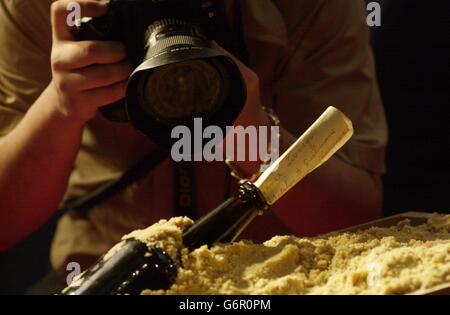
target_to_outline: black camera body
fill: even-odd
[[[100,110],[109,119],[119,122],[127,121],[161,145],[171,145],[174,141],[171,137],[172,128],[179,125],[193,127],[194,118],[203,118],[203,126],[214,125],[223,128],[233,123],[244,106],[246,98],[245,83],[237,66],[229,57],[218,51],[210,48],[210,41],[214,40],[231,52],[238,55],[243,50],[242,34],[233,33],[226,17],[223,1],[213,0],[110,0],[108,12],[103,16],[87,20],[83,20],[75,35],[77,40],[120,41],[126,46],[130,60],[136,69],[129,79],[125,100],[104,107]]]

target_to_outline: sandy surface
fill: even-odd
[[[225,245],[216,245],[210,249],[203,247],[189,253],[186,249],[182,249],[181,267],[175,284],[167,291],[144,291],[143,294],[404,294],[450,282],[450,216],[435,215],[424,225],[414,227],[406,220],[391,228],[374,228],[356,233],[337,234],[315,239],[304,239],[291,236],[277,236],[261,245],[246,241]],[[189,219],[175,218],[168,222],[163,221],[143,231],[136,231],[131,236],[147,241],[150,246],[163,246],[173,255],[182,248],[181,239],[182,230],[192,223]]]

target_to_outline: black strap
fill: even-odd
[[[182,162],[175,163],[174,174],[174,216],[186,216],[194,220],[198,219],[197,208],[197,200],[196,185],[194,169],[194,162],[186,162],[182,161]]]
[[[156,149],[155,151],[145,157],[124,173],[121,177],[102,186],[80,199],[65,204],[62,210],[74,210],[80,215],[86,216],[90,210],[97,205],[105,201],[111,197],[125,189],[127,187],[146,176],[148,173],[164,160],[168,155],[167,151],[160,149]]]
[[[182,162],[175,163],[174,176],[174,212],[175,216],[186,216],[194,220],[198,220],[196,184],[194,168],[195,162]],[[241,6],[239,2],[235,2],[233,8],[232,25],[232,29],[221,35],[222,39],[228,40],[223,43],[224,47],[244,63],[248,66],[249,60],[249,56],[246,48],[242,17]],[[225,191],[224,200],[228,199],[231,194],[230,190],[232,178],[226,166]],[[222,19],[226,20],[223,0],[221,6],[221,10],[218,11]],[[230,37],[230,33],[235,35]]]

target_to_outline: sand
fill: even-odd
[[[414,228],[407,219],[390,228],[373,228],[355,233],[333,234],[312,239],[289,236],[277,236],[263,244],[257,244],[247,241],[243,241],[226,245],[222,244],[216,245],[209,249],[205,246],[190,253],[181,245],[181,232],[193,222],[186,218],[176,218],[169,221],[162,221],[146,230],[135,232],[127,237],[136,237],[147,242],[149,246],[160,246],[166,248],[175,260],[177,253],[181,249],[181,260],[177,280],[168,291],[144,291],[143,294],[301,294],[407,294],[450,282],[450,216],[435,215],[425,224]]]

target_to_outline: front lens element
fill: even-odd
[[[213,114],[216,110],[222,106],[223,82],[220,74],[213,65],[206,61],[202,60],[189,60],[160,67],[154,70],[148,78],[144,85],[144,98],[148,108],[163,120],[178,120],[190,117],[203,117],[208,114]]]

